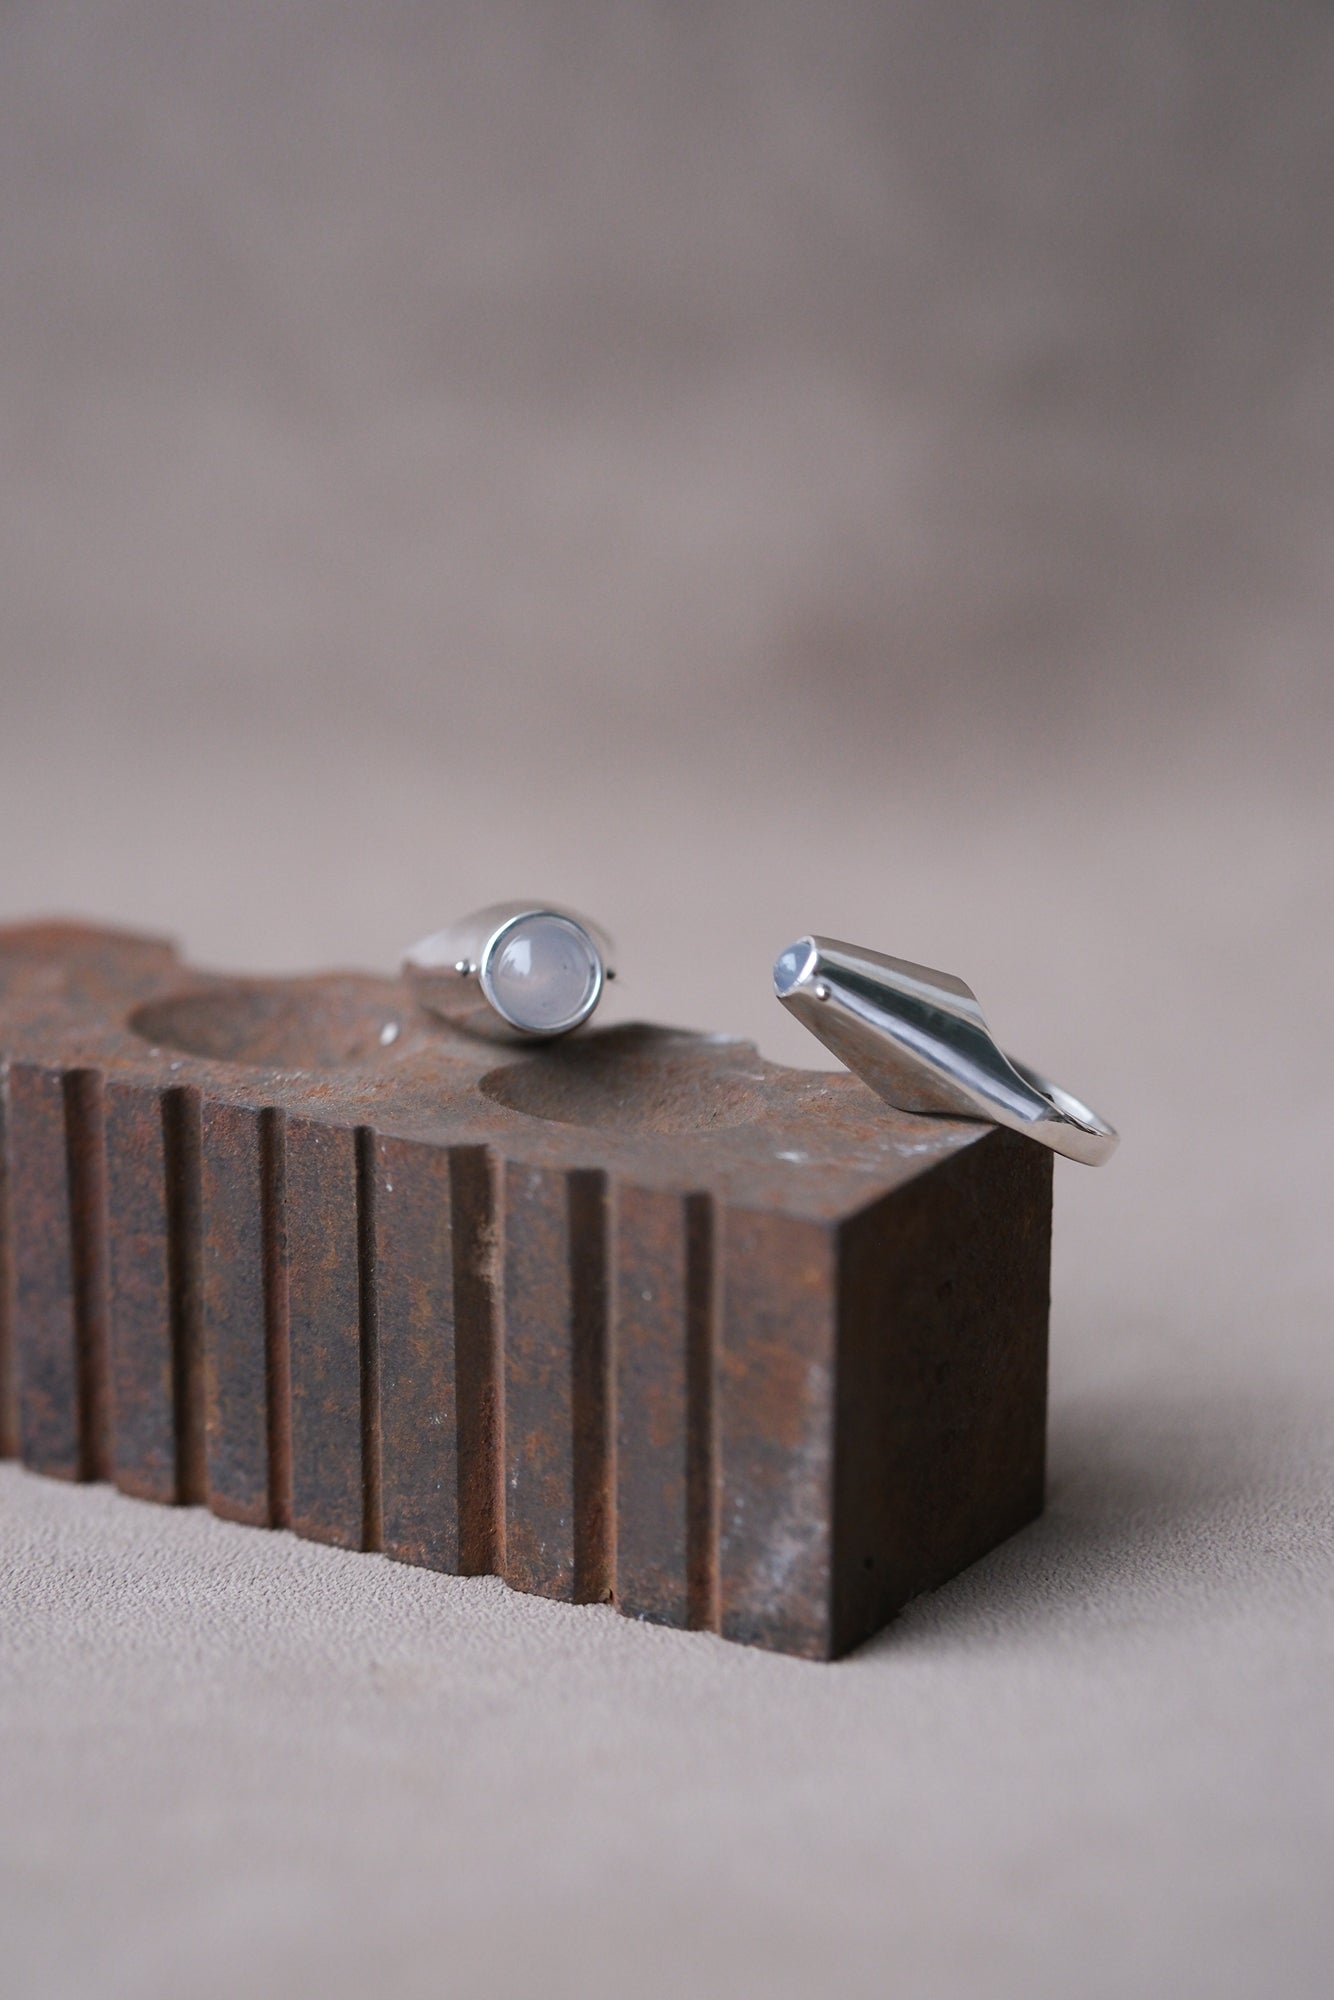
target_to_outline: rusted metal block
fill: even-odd
[[[74,925],[0,930],[0,1451],[61,1477],[109,1478],[141,1498],[207,1503],[218,1514],[461,1574],[498,1573],[514,1587],[817,1658],[841,1653],[1036,1515],[1042,1508],[1051,1155],[1006,1132],[891,1113],[854,1078],[779,1069],[742,1044],[648,1028],[614,1028],[541,1051],[469,1041],[422,1012],[401,983],[346,975],[287,981],[222,979],[189,970],[164,943]]]

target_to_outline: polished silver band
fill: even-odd
[[[775,993],[784,1006],[889,1104],[909,1112],[983,1120],[1007,1127],[1083,1164],[1098,1165],[1109,1159],[1119,1140],[1115,1129],[1080,1100],[1001,1051],[990,1034],[977,999],[968,986],[951,975],[824,937],[807,935],[781,953],[774,967]]]
[[[552,1039],[578,1028],[596,1009],[607,981],[615,976],[610,963],[611,945],[606,933],[583,917],[551,905],[521,901],[489,906],[420,941],[406,954],[402,973],[425,1007],[455,1027],[476,1034]]]

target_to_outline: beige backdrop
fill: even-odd
[[[819,1057],[768,996],[769,959],[813,926],[955,969],[976,984],[1001,1036],[1107,1108],[1126,1135],[1109,1170],[1058,1172],[1051,1506],[1044,1520],[846,1664],[820,1669],[144,1507],[0,1468],[0,1972],[14,2000],[623,1995],[1315,1998],[1329,1992],[1334,1811],[1330,1141],[1334,516],[1334,22],[1323,3],[1073,7],[1058,0],[348,6],[305,0],[4,0],[0,35],[0,918],[57,909],[174,931],[202,961],[252,967],[394,963],[403,944],[477,901],[532,891],[588,906],[621,936],[620,1010],[751,1035],[788,1061]]]

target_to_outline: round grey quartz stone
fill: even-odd
[[[785,949],[777,958],[773,971],[775,991],[780,998],[793,991],[816,960],[815,946],[810,938],[803,938]]]
[[[503,931],[488,956],[485,977],[494,1006],[513,1027],[534,1035],[555,1035],[574,1027],[589,1014],[598,996],[602,978],[601,960],[592,940],[581,927],[565,917],[541,912],[517,919]]]

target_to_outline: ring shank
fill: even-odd
[[[1024,1081],[1053,1108],[1049,1142],[1058,1151],[1085,1164],[1103,1164],[1117,1148],[1119,1136],[1115,1128],[1080,1099],[1025,1063],[1007,1054],[1006,1060]]]

